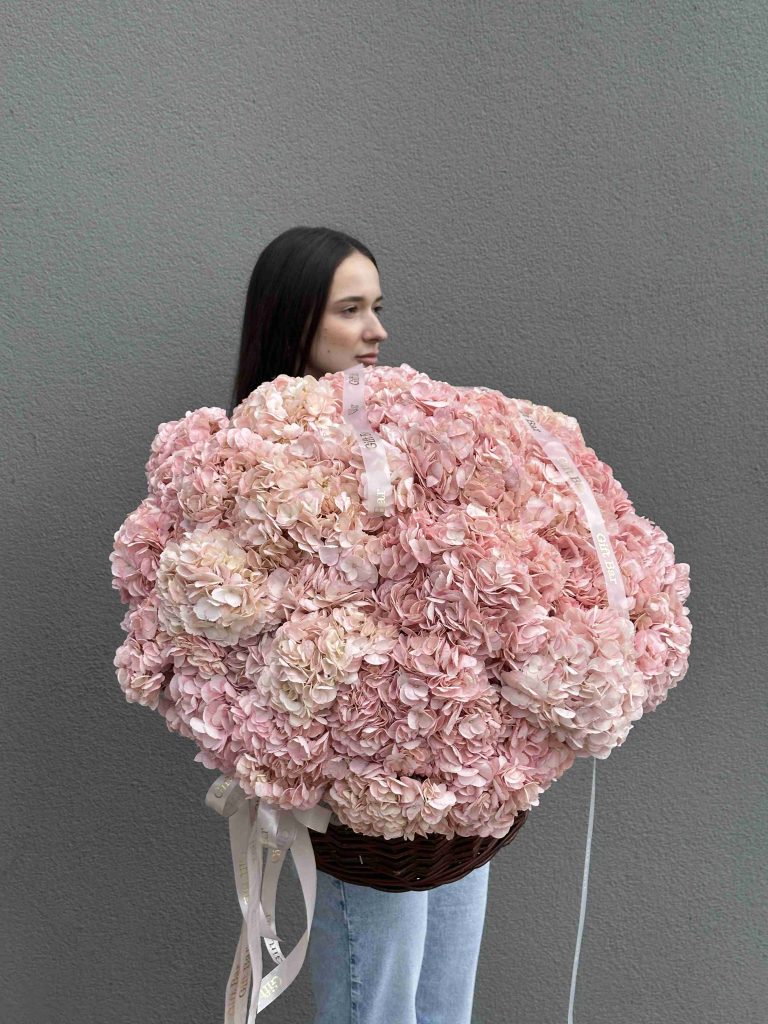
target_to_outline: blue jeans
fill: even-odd
[[[317,871],[317,897],[308,950],[312,986],[317,1012],[312,1024],[471,1024],[475,980],[487,900],[490,861],[458,880],[430,890],[392,893],[344,882],[322,871]]]

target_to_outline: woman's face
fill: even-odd
[[[313,341],[304,373],[318,378],[325,374],[346,370],[360,361],[361,356],[378,353],[380,343],[389,336],[379,320],[382,304],[378,271],[369,258],[356,251],[338,265],[333,278],[326,306]]]

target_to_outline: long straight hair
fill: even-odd
[[[339,264],[356,250],[368,257],[378,269],[374,256],[364,244],[343,232],[323,227],[298,226],[286,230],[271,241],[260,254],[252,272],[245,302],[238,364],[232,396],[233,408],[262,383],[282,374],[297,376],[303,375],[317,328],[325,308],[334,274]]]

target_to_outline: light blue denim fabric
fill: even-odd
[[[308,951],[312,987],[317,1011],[312,1024],[471,1024],[475,979],[486,909],[490,861],[458,880],[430,890],[390,893],[341,881],[322,871],[317,871],[317,898]]]

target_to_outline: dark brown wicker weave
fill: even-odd
[[[529,814],[527,810],[518,813],[509,830],[502,838],[475,836],[455,836],[451,839],[436,833],[408,840],[360,834],[346,826],[330,821],[325,834],[309,828],[317,868],[343,881],[391,892],[431,889],[445,883],[455,881],[484,864],[515,837]]]

